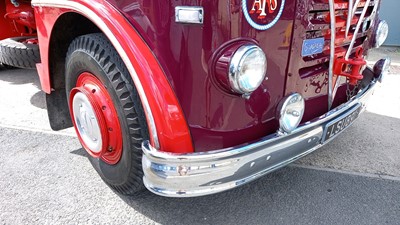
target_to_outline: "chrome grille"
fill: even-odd
[[[313,5],[309,13],[309,24],[306,30],[306,39],[310,39],[323,37],[325,41],[324,51],[320,54],[304,57],[302,59],[312,65],[299,70],[300,77],[306,77],[322,73],[328,73],[328,110],[332,105],[334,92],[339,82],[333,82],[333,68],[334,58],[339,57],[344,57],[347,59],[361,46],[365,40],[372,23],[372,18],[375,4],[375,0],[357,0],[354,2],[351,0],[346,1],[344,0],[315,0]],[[334,17],[336,19],[330,19]]]
[[[296,14],[293,26],[293,35],[291,49],[291,55],[289,60],[287,80],[285,90],[286,95],[294,92],[301,93],[306,100],[306,104],[314,104],[306,108],[309,119],[311,119],[326,113],[333,100],[333,108],[346,100],[342,96],[346,83],[346,78],[340,79],[333,74],[329,75],[330,62],[333,62],[331,55],[338,57],[344,57],[350,45],[353,36],[355,36],[354,49],[351,51],[350,58],[353,58],[353,54],[361,47],[365,50],[372,46],[368,37],[372,36],[373,29],[370,29],[375,26],[376,9],[380,0],[371,0],[367,7],[365,18],[361,20],[363,23],[357,34],[355,31],[356,25],[361,15],[363,8],[366,4],[366,0],[360,0],[358,5],[352,9],[355,10],[354,18],[351,19],[351,25],[347,26],[349,7],[349,0],[336,0],[333,3],[333,12],[335,16],[334,34],[335,38],[332,39],[329,0],[303,0],[297,2]],[[304,42],[313,43],[313,39],[323,39],[323,50],[313,54],[303,54]],[[341,94],[336,98],[336,92]],[[333,49],[335,54],[330,54]],[[327,96],[331,97],[330,101]]]

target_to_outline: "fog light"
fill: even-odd
[[[379,82],[382,82],[384,78],[388,73],[390,68],[391,63],[391,59],[387,57],[388,58],[381,59],[375,63],[374,67],[373,68],[374,73],[376,78],[377,78]]]
[[[300,123],[303,117],[305,108],[305,103],[303,98],[300,94],[296,93],[294,93],[282,100],[281,104],[279,106],[280,111],[278,117],[279,118],[280,130],[283,132],[289,133],[296,129]]]
[[[229,82],[232,89],[234,92],[242,94],[248,94],[256,90],[261,84],[265,78],[267,67],[267,62],[266,57],[262,49],[257,46],[253,44],[247,44],[242,46],[236,51],[231,60],[229,66]]]
[[[379,22],[375,35],[375,43],[374,47],[378,48],[379,47],[384,43],[388,36],[389,30],[389,28],[388,23],[384,20],[383,20]]]

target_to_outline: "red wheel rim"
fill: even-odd
[[[76,87],[72,89],[70,93],[69,106],[73,123],[79,139],[85,149],[92,157],[99,158],[105,162],[112,165],[117,164],[122,155],[122,133],[117,112],[113,104],[112,99],[107,90],[100,80],[90,73],[86,72],[80,74],[76,83]]]

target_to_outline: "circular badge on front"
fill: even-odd
[[[266,30],[274,26],[278,21],[282,15],[285,3],[285,0],[242,0],[242,9],[245,17],[248,23],[254,28],[258,30]]]

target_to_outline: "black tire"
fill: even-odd
[[[144,189],[142,178],[143,174],[141,161],[142,155],[141,145],[143,140],[149,138],[148,130],[144,113],[141,102],[132,80],[124,64],[113,46],[103,34],[88,34],[76,38],[70,45],[66,58],[66,83],[67,99],[72,88],[74,88],[79,75],[84,72],[89,72],[96,76],[104,85],[111,97],[118,116],[122,132],[123,148],[121,159],[114,165],[107,164],[100,159],[88,156],[90,161],[103,180],[113,189],[117,192],[124,195],[136,195]]]
[[[0,63],[0,70],[4,70],[13,69],[16,67],[14,67]]]
[[[36,44],[32,44],[22,43],[22,41],[31,38],[35,37],[13,37],[15,38],[10,38],[0,41],[0,63],[14,67],[22,68],[27,69],[36,69],[36,64],[40,62],[40,57],[39,46]]]

